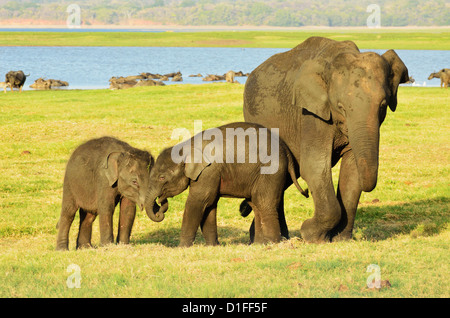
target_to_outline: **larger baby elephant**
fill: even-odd
[[[149,180],[149,170],[155,161],[149,152],[137,149],[122,141],[111,137],[103,137],[88,141],[77,148],[73,153],[68,161],[64,179],[61,215],[58,223],[57,250],[67,250],[69,230],[78,208],[80,212],[80,223],[77,244],[77,248],[91,246],[92,224],[98,214],[100,221],[100,233],[102,245],[113,242],[113,215],[115,207],[120,200],[120,212],[117,242],[128,243],[135,216],[137,203],[142,211]]]
[[[158,157],[150,175],[150,187],[145,207],[152,211],[157,198],[167,206],[167,198],[175,196],[190,187],[182,222],[180,246],[192,246],[197,230],[200,224],[207,245],[218,245],[216,217],[217,204],[220,196],[240,198],[245,198],[255,213],[255,242],[259,243],[280,241],[282,235],[288,238],[288,231],[284,216],[283,203],[284,190],[293,182],[302,193],[306,194],[297,183],[295,160],[287,147],[278,135],[259,125],[247,123],[233,123],[201,132],[192,138],[173,147],[164,150]]]

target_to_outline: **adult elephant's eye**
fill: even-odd
[[[164,176],[160,176],[159,179],[159,181],[164,181],[165,179],[165,177]]]
[[[132,183],[133,185],[138,186],[139,186],[139,185],[137,180],[133,180]]]

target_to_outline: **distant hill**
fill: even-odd
[[[0,0],[0,24],[19,24],[23,25],[44,24],[65,24],[68,17],[67,7],[73,3],[79,5],[81,12],[81,24],[86,25],[143,25],[162,24],[187,26],[205,25],[248,26],[276,26],[287,27],[310,26],[366,26],[367,20],[372,12],[366,12],[368,5],[375,3],[380,6],[381,26],[450,26],[450,3],[445,0],[326,0],[319,1],[307,0],[290,0],[286,1],[274,0],[146,0],[124,1],[114,0],[110,1],[100,0],[24,0],[20,1]]]

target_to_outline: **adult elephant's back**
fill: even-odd
[[[280,128],[279,132],[281,137],[287,144],[299,162],[299,153],[297,135],[290,134],[290,138],[286,138],[289,134],[289,130],[300,123],[298,111],[300,110],[290,107],[285,107],[292,104],[292,89],[295,73],[289,70],[298,69],[301,65],[299,58],[308,53],[304,51],[299,52],[298,56],[294,56],[294,51],[291,50],[287,52],[277,54],[271,57],[251,72],[246,82],[244,92],[244,104],[243,109],[245,122],[257,123],[269,128]]]
[[[294,155],[297,161],[300,162],[300,146],[301,116],[302,108],[297,106],[294,100],[293,87],[300,68],[305,61],[310,60],[325,55],[329,50],[332,45],[336,45],[336,41],[321,37],[311,37],[289,51],[273,55],[251,72],[245,84],[243,112],[245,121],[259,124],[269,128],[279,128],[280,137],[284,140]],[[358,48],[351,42],[347,41],[339,42],[339,44],[342,48],[359,52]]]

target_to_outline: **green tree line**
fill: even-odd
[[[286,1],[276,0],[137,0],[133,1],[79,0],[0,0],[0,23],[4,20],[40,20],[60,22],[65,21],[68,15],[66,11],[68,5],[72,3],[78,4],[81,9],[81,20],[84,25],[97,24],[128,25],[146,21],[159,24],[190,25],[267,26],[283,26],[287,27],[308,26],[365,26],[371,13],[366,11],[369,4],[379,4],[380,10],[381,26],[446,26],[450,25],[450,3],[445,0],[324,0],[320,1],[306,0],[290,0]]]

